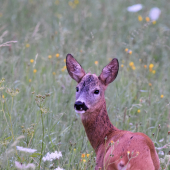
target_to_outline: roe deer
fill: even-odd
[[[118,60],[115,58],[106,66],[103,68],[102,72],[98,78],[95,74],[86,74],[81,66],[74,58],[71,54],[68,54],[66,58],[66,64],[69,75],[78,83],[76,87],[76,100],[74,106],[76,112],[80,114],[82,122],[89,140],[96,154],[96,163],[95,170],[100,170],[98,169],[107,170],[159,170],[160,166],[159,159],[153,143],[149,137],[144,134],[139,132],[135,133],[128,131],[120,130],[113,126],[109,119],[106,108],[105,96],[104,95],[108,84],[112,82],[116,77],[118,73],[119,65]]]

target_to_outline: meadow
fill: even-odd
[[[106,94],[107,109],[111,121],[117,128],[134,132],[142,132],[148,135],[154,143],[160,158],[161,164],[161,169],[170,169],[170,69],[169,65],[170,61],[170,0],[146,0],[138,1],[132,0],[126,1],[122,0],[116,1],[106,0],[74,0],[70,1],[54,0],[0,0],[0,7],[0,117],[0,169],[23,169],[44,169],[87,170],[94,170],[95,162],[95,154],[89,142],[79,116],[74,110],[75,94],[76,83],[69,76],[65,64],[65,58],[68,53],[71,53],[83,67],[86,72],[100,74],[104,66],[107,65],[112,58],[118,58],[120,66],[119,72],[115,81],[109,85]],[[155,6],[160,8],[162,12],[158,20],[154,23],[148,18],[149,10]],[[62,156],[58,159],[51,161],[43,161],[43,157],[56,151],[61,152]],[[142,3],[144,6],[142,10],[136,13],[131,13],[127,11],[127,7],[137,3]],[[23,147],[23,150],[17,146]],[[36,152],[32,150],[36,148]]]

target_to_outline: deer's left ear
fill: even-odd
[[[119,68],[119,63],[117,59],[115,57],[108,65],[103,68],[102,72],[99,77],[99,78],[102,82],[103,83],[107,86],[107,85],[113,81],[114,81],[114,80],[117,76]]]
[[[85,71],[84,70],[81,66],[74,58],[71,54],[67,54],[66,59],[66,64],[69,75],[78,83],[79,83],[84,76],[85,75]]]

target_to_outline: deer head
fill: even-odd
[[[117,77],[119,66],[118,60],[115,58],[106,66],[104,67],[100,76],[96,76],[95,74],[85,73],[84,69],[81,66],[74,58],[71,54],[68,54],[66,58],[66,64],[69,75],[78,83],[76,87],[76,100],[74,106],[76,112],[81,114],[94,112],[96,110],[100,109],[100,108],[105,100],[104,93],[105,95],[106,86],[107,88],[108,84],[115,80],[116,76]]]

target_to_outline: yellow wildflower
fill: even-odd
[[[57,6],[59,4],[59,0],[56,0],[55,3]]]
[[[122,63],[121,65],[122,69],[124,66]]]
[[[129,66],[133,67],[131,66],[134,66],[134,64],[135,63],[131,62],[130,61]]]
[[[71,8],[73,4],[73,3],[74,2],[70,1],[68,3]]]
[[[3,100],[5,97],[3,94],[2,96]]]
[[[162,98],[165,96],[163,95],[159,96]]]
[[[132,66],[132,69],[135,70],[137,68],[134,66]]]
[[[152,68],[155,66],[152,64],[150,64],[149,67],[149,71],[152,72]]]
[[[61,70],[63,71],[61,72],[65,71],[66,67],[65,65]]]
[[[91,155],[90,154],[86,154],[87,158]]]
[[[131,56],[132,52],[130,49],[128,52]]]
[[[32,82],[31,78],[30,80],[29,78],[29,82]]]
[[[50,55],[47,57],[50,59],[53,57]]]
[[[149,22],[151,20],[149,19],[151,18],[147,17],[145,18],[146,22]]]
[[[65,65],[61,70],[61,71],[65,71],[66,67]]]
[[[54,73],[53,71],[53,75],[56,75],[55,71]]]
[[[147,68],[147,65],[144,65],[144,68]]]
[[[139,108],[137,111],[139,114],[141,112]]]
[[[128,156],[130,153],[130,151],[127,151]]]
[[[79,0],[74,0],[74,4],[79,4]]]
[[[95,61],[95,65],[98,65],[98,61]]]
[[[26,46],[26,48],[29,48],[30,46],[31,45],[27,43]]]
[[[32,71],[35,73],[38,71],[35,69]]]
[[[34,61],[34,59],[30,59],[30,62],[33,63]]]
[[[141,15],[139,15],[138,18],[139,21],[141,22],[143,19]]]
[[[64,59],[64,62],[66,62],[66,59]]]
[[[84,158],[83,160],[84,164],[86,161]]]
[[[56,55],[57,59],[60,55],[58,52]]]
[[[155,26],[156,22],[156,21],[152,21],[152,22]]]
[[[128,48],[127,49],[126,47],[125,52],[128,52]]]
[[[76,149],[73,150],[76,151]]]
[[[154,66],[155,65],[151,64],[150,63],[149,68],[153,68]]]
[[[80,156],[83,158],[85,158],[85,154],[84,153]]]
[[[68,2],[68,3],[70,7],[74,9],[76,6],[76,4],[75,4],[71,1]]]
[[[149,82],[149,86],[152,86],[151,82],[150,84]]]
[[[157,72],[154,70],[151,72],[154,74]]]

